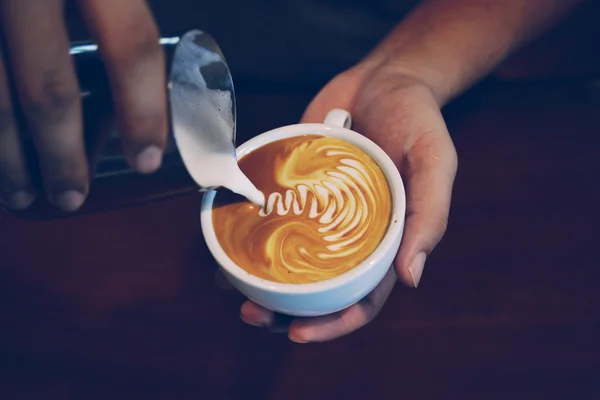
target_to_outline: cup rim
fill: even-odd
[[[378,145],[358,132],[346,128],[318,123],[300,123],[279,127],[262,133],[238,146],[236,150],[238,159],[259,147],[278,140],[305,135],[316,134],[338,138],[356,146],[369,155],[379,166],[386,177],[392,197],[392,209],[389,225],[383,238],[373,252],[364,260],[356,266],[345,272],[332,278],[323,281],[308,283],[284,283],[267,280],[251,274],[232,261],[222,248],[216,237],[212,220],[212,208],[216,192],[212,190],[205,192],[201,204],[200,218],[203,235],[210,252],[217,262],[225,271],[246,284],[258,289],[274,293],[297,294],[306,294],[324,291],[341,286],[366,274],[375,267],[389,251],[397,251],[394,247],[399,235],[403,235],[406,207],[406,198],[404,184],[397,167],[391,159]]]

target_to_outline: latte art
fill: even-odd
[[[306,283],[329,279],[343,273],[359,264],[377,247],[388,227],[391,210],[391,197],[386,178],[376,163],[363,151],[339,139],[314,135],[286,139],[268,144],[240,159],[240,168],[263,193],[267,199],[262,210],[246,201],[220,205],[213,210],[213,221],[219,242],[230,258],[246,271],[265,279],[288,283]]]
[[[279,193],[273,193],[269,195],[265,208],[258,213],[262,216],[267,216],[275,212],[280,216],[285,216],[291,213],[298,215],[305,213],[307,218],[316,222],[320,225],[318,232],[323,234],[321,239],[332,244],[327,245],[328,254],[317,254],[321,258],[328,258],[339,257],[355,253],[360,249],[361,244],[360,240],[366,233],[368,225],[369,203],[374,204],[374,186],[363,164],[353,159],[340,159],[340,165],[335,170],[326,172],[329,180],[319,180],[297,184],[294,189],[288,189],[283,196]],[[345,154],[323,149],[326,156],[341,154],[351,157],[351,154]],[[289,186],[294,184],[285,178]]]

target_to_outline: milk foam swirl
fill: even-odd
[[[261,209],[246,205],[246,212],[242,218],[234,216],[241,210],[230,210],[226,220],[218,221],[220,225],[229,223],[231,236],[236,236],[226,251],[235,262],[252,273],[270,280],[298,283],[318,281],[331,278],[356,266],[376,248],[387,228],[391,210],[389,189],[386,178],[378,166],[368,155],[352,145],[334,138],[311,135],[305,137],[285,139],[268,145],[256,151],[273,149],[270,156],[251,153],[240,161],[240,167],[266,196],[265,206]],[[251,167],[262,158],[263,171],[270,171],[262,176]]]
[[[297,185],[294,190],[290,189],[286,190],[284,195],[277,193],[272,193],[268,196],[265,208],[259,211],[259,215],[267,216],[274,212],[281,216],[287,215],[291,212],[296,215],[301,215],[307,211],[307,218],[317,221],[320,226],[317,231],[321,233],[336,232],[322,236],[323,241],[331,243],[326,246],[331,254],[318,254],[322,258],[332,258],[354,253],[359,250],[358,246],[344,249],[348,246],[359,241],[366,233],[369,210],[369,204],[367,197],[374,204],[374,185],[364,165],[354,159],[341,159],[335,171],[326,171],[330,180],[318,182],[306,182]],[[327,151],[326,156],[334,155],[333,151]]]

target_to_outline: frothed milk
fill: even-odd
[[[177,58],[184,61],[173,64],[171,72],[171,109],[174,135],[181,155],[188,171],[194,180],[205,189],[225,187],[259,205],[264,204],[264,196],[244,174],[238,166],[233,139],[235,135],[235,115],[233,90],[210,88],[201,72],[202,67],[226,68],[222,56],[196,44],[190,40],[180,42],[177,51]],[[223,76],[224,72],[220,72],[217,76]]]
[[[224,193],[217,193],[212,215],[215,234],[223,250],[236,264],[250,273],[264,279],[284,283],[307,283],[325,280],[341,274],[358,265],[374,251],[387,231],[391,214],[391,194],[387,180],[380,168],[364,151],[342,140],[318,135],[305,135],[272,142],[253,151],[240,159],[240,167],[265,195],[265,206],[258,207],[246,201],[230,198]]]

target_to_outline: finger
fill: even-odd
[[[107,68],[114,99],[120,134],[124,151],[132,167],[143,173],[150,173],[160,167],[167,136],[166,87],[164,57],[159,41],[159,34],[150,11],[144,0],[80,0],[79,5],[92,33],[97,40]]]
[[[390,268],[383,280],[369,295],[357,303],[342,311],[329,315],[319,317],[302,319],[295,319],[291,324],[289,330],[289,335],[290,339],[299,343],[316,342],[322,342],[332,340],[348,334],[362,327],[373,320],[377,315],[391,293],[397,279],[394,269]]]
[[[247,301],[241,306],[240,315],[243,321],[251,325],[256,326],[266,327],[271,325],[274,321],[275,317],[275,313],[251,301]]]
[[[356,121],[359,131],[363,131],[380,145],[398,166],[406,188],[406,215],[404,231],[401,247],[395,261],[396,272],[401,281],[408,286],[417,287],[421,279],[426,259],[444,235],[447,225],[453,184],[457,168],[457,155],[438,105],[430,90],[420,84],[408,83],[402,79],[396,85],[391,77],[384,91],[382,82],[367,96],[362,96],[358,105]],[[386,102],[374,101],[380,96],[385,96]]]
[[[240,318],[246,323],[253,326],[266,328],[273,333],[283,333],[287,332],[292,321],[293,317],[286,315],[275,313],[249,300],[241,306]]]
[[[9,208],[16,210],[21,210],[25,209],[32,203],[35,198],[34,190],[32,189],[23,151],[18,134],[18,129],[14,119],[9,86],[2,54],[2,49],[0,46],[0,202]]]
[[[2,26],[16,85],[19,89],[19,100],[28,124],[29,130],[36,148],[44,181],[50,200],[59,207],[67,211],[73,211],[81,206],[88,192],[88,167],[85,155],[82,128],[80,95],[74,70],[69,54],[69,42],[63,21],[63,2],[59,0],[32,0],[28,1],[6,0],[1,3]]]
[[[362,80],[365,76],[366,72],[357,68],[353,68],[338,75],[329,82],[314,98],[307,107],[302,116],[301,123],[322,123],[327,115],[327,113],[333,109],[342,109],[350,111],[353,107],[353,103]]]
[[[406,182],[407,204],[404,236],[401,248],[396,259],[396,266],[398,275],[403,282],[409,286],[417,287],[421,279],[426,259],[437,245],[445,233],[447,227],[453,184],[457,168],[457,159],[455,149],[447,132],[444,127],[443,131],[438,130],[429,132],[416,141],[405,156],[402,170]]]

